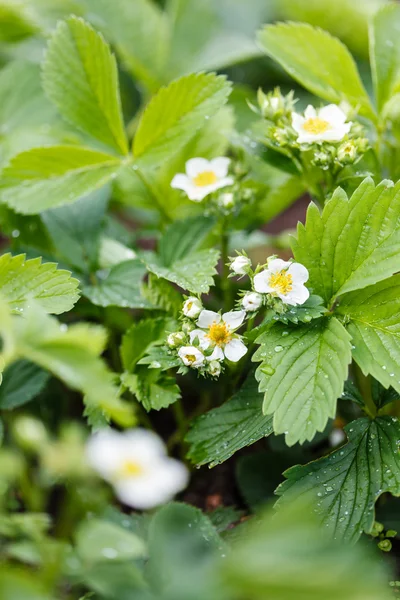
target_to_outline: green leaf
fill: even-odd
[[[378,109],[380,113],[386,104],[394,95],[400,91],[400,7],[393,2],[384,6],[374,14],[370,29],[370,54],[372,73]]]
[[[161,318],[155,319],[145,319],[133,324],[123,336],[120,352],[123,366],[126,371],[132,372],[136,364],[144,355],[150,346],[161,339],[165,338],[165,334],[167,323],[165,319]]]
[[[118,10],[107,0],[84,0],[84,4],[88,11],[87,18],[91,19],[98,28],[103,31],[106,37],[113,45],[120,57],[126,68],[132,75],[146,86],[149,91],[155,92],[161,84],[163,77],[163,69],[168,53],[169,23],[159,6],[150,0],[136,0],[132,2],[128,0],[118,0]]]
[[[303,305],[289,307],[286,312],[279,315],[279,320],[284,323],[292,323],[296,324],[300,322],[304,323],[308,323],[317,318],[321,317],[326,313],[326,309],[323,304],[323,299],[316,295],[311,295]]]
[[[15,600],[19,598],[26,600],[54,600],[54,596],[50,592],[48,588],[38,576],[37,574],[31,574],[27,571],[20,568],[12,567],[3,563],[0,568],[0,596],[5,600]]]
[[[3,1],[0,7],[0,41],[8,43],[17,43],[38,33],[38,28],[32,17],[31,11],[28,5],[24,6],[23,4],[17,3],[7,2]]]
[[[358,419],[345,428],[349,440],[344,446],[325,457],[303,466],[295,466],[285,473],[287,480],[278,488],[277,493],[282,497],[279,501],[279,505],[289,502],[294,498],[307,494],[312,504],[313,509],[327,529],[337,538],[349,542],[356,542],[364,530],[367,534],[371,531],[375,519],[374,504],[382,493],[389,492],[397,496],[400,495],[400,456],[399,452],[400,426],[398,420],[393,417],[379,417],[372,421],[367,418]]]
[[[118,525],[105,520],[97,519],[91,519],[82,523],[79,527],[76,533],[76,545],[78,554],[83,561],[88,564],[92,563],[109,561],[111,559],[120,561],[137,559],[146,555],[146,551],[144,542],[132,532]]]
[[[99,250],[98,263],[100,268],[106,268],[111,267],[122,262],[136,258],[136,253],[135,251],[116,240],[103,235],[99,241]]]
[[[144,297],[156,307],[169,313],[177,318],[182,308],[183,298],[180,292],[167,281],[159,278],[151,273],[150,273],[148,278],[147,285],[144,286],[143,291]]]
[[[304,23],[279,23],[275,25],[267,25],[259,33],[258,40],[263,50],[274,59],[297,81],[312,93],[330,102],[339,103],[344,99],[353,106],[360,108],[360,114],[374,119],[374,111],[366,91],[363,85],[355,63],[347,48],[336,38],[324,31]]]
[[[21,153],[14,157],[3,171],[3,179],[0,190],[0,200],[18,212],[25,214],[37,214],[47,209],[66,204],[70,204],[103,186],[117,175],[121,165],[120,160],[110,155],[83,147],[73,146],[53,146],[55,147],[36,148]]]
[[[5,410],[11,410],[27,403],[34,399],[45,387],[50,377],[49,373],[45,371],[36,365],[26,360],[20,360],[9,366],[3,374],[3,380],[0,387],[0,409]]]
[[[182,364],[181,360],[168,348],[164,345],[165,346],[152,346],[146,351],[146,355],[138,361],[138,365],[148,365],[150,369],[160,369],[164,371],[173,368],[181,366]]]
[[[306,266],[310,275],[308,284],[315,293],[323,297],[329,307],[336,297],[348,292],[362,288],[388,278],[398,270],[400,255],[400,229],[397,224],[400,217],[400,183],[396,184],[386,180],[375,187],[373,180],[366,178],[349,199],[341,188],[337,189],[330,200],[325,205],[322,215],[314,203],[309,206],[305,225],[298,224],[297,239],[292,241],[292,249],[296,260]]]
[[[337,311],[344,316],[346,321],[350,320],[347,329],[352,337],[353,349],[353,357],[360,366],[364,374],[370,374],[387,388],[391,386],[400,394],[400,324],[399,320],[400,304],[400,275],[396,275],[384,281],[359,291],[346,294],[342,299]]]
[[[160,240],[158,247],[158,253],[162,262],[166,266],[170,266],[176,261],[184,258],[189,254],[201,247],[204,241],[215,225],[215,219],[210,217],[200,216],[196,216],[185,219],[176,221],[167,228]]]
[[[46,94],[57,107],[63,117],[80,129],[111,148],[124,155],[128,154],[128,147],[123,124],[120,100],[117,67],[115,60],[102,36],[80,18],[72,16],[65,21],[59,23],[49,42],[45,60],[43,66],[43,83]]]
[[[154,253],[147,252],[142,254],[142,258],[148,270],[159,277],[166,279],[176,284],[183,289],[196,294],[208,293],[210,288],[213,284],[213,277],[217,273],[216,268],[219,257],[219,252],[214,249],[208,249],[191,253],[170,265],[163,264],[162,259]]]
[[[97,273],[97,285],[85,286],[81,292],[94,304],[102,307],[112,306],[117,306],[131,308],[152,308],[152,305],[148,303],[141,293],[142,281],[146,271],[142,263],[137,259],[133,259],[117,264],[106,270]]]
[[[170,157],[189,141],[205,123],[207,118],[213,115],[226,103],[230,90],[230,85],[223,76],[202,73],[188,75],[173,82],[168,87],[162,88],[150,102],[146,108],[139,123],[133,145],[133,153],[139,167],[153,167]]]
[[[132,406],[118,399],[118,391],[113,381],[113,375],[99,357],[104,350],[106,339],[105,331],[99,326],[82,323],[69,326],[60,325],[56,319],[45,314],[36,304],[24,311],[24,318],[10,315],[4,302],[0,308],[0,333],[3,339],[2,355],[7,365],[21,358],[30,361],[52,373],[70,387],[80,391],[85,395],[85,402],[102,410],[109,417],[126,426],[133,424]]]
[[[381,383],[373,379],[371,385],[372,398],[378,409],[382,408],[388,404],[398,401],[400,398],[399,394],[394,388],[390,387],[386,390],[381,384]]]
[[[49,210],[42,213],[41,218],[44,223],[56,250],[64,261],[84,272],[89,272],[96,265],[99,249],[99,238],[108,202],[110,191],[106,186],[84,198],[78,200],[73,204]]]
[[[69,271],[57,269],[57,263],[42,263],[39,257],[27,261],[24,253],[13,257],[8,253],[0,257],[0,292],[13,312],[20,313],[32,301],[39,305],[48,313],[59,314],[70,311],[79,298],[78,281],[72,277]]]
[[[134,374],[124,373],[121,377],[122,382],[136,397],[143,406],[146,411],[155,410],[166,408],[177,401],[181,396],[180,390],[173,377],[169,377],[160,373],[160,370],[143,367],[138,367]]]
[[[285,433],[286,443],[290,445],[312,439],[317,431],[323,431],[329,419],[335,416],[337,398],[341,395],[351,359],[351,351],[350,336],[336,318],[316,320],[313,324],[294,327],[278,324],[256,340],[260,347],[253,356],[253,361],[262,361],[256,372],[260,392],[264,392],[263,414],[273,414],[274,431],[278,434]]]
[[[273,432],[271,416],[263,416],[262,411],[262,394],[258,392],[254,375],[250,374],[243,386],[232,398],[222,405],[195,419],[186,438],[190,446],[188,457],[195,463],[199,465],[210,463],[210,468],[227,460],[236,452],[242,448],[251,445],[260,439],[269,435]]]
[[[268,512],[253,520],[233,546],[232,550],[220,567],[230,593],[229,597],[257,600],[335,600],[339,599],[344,600],[390,600],[392,594],[387,584],[388,574],[382,562],[362,544],[352,547],[332,541],[322,530],[308,505],[300,502],[281,510],[277,514]]]

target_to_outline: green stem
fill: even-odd
[[[221,224],[221,256],[222,262],[221,283],[221,287],[223,302],[223,309],[225,312],[230,310],[232,301],[231,296],[231,286],[229,278],[228,252],[229,244],[229,235],[227,231],[227,223],[225,218]]]
[[[361,368],[355,363],[353,365],[353,369],[358,388],[359,388],[365,404],[364,409],[365,413],[373,420],[377,415],[377,408],[374,402],[372,397],[371,384],[371,380],[370,376],[365,376],[362,372]]]
[[[167,444],[168,448],[174,445],[178,442],[178,435],[179,437],[180,447],[180,451],[181,459],[185,461],[185,456],[186,452],[184,439],[187,431],[187,421],[185,413],[183,407],[182,400],[178,399],[172,406],[173,411],[177,426],[177,431],[169,439]]]

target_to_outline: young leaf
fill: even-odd
[[[3,374],[3,380],[0,387],[0,409],[5,410],[10,410],[23,405],[34,399],[44,388],[49,380],[50,374],[31,362],[25,360],[21,360],[14,363],[7,368]]]
[[[353,356],[365,374],[370,374],[387,388],[391,386],[400,394],[400,324],[399,320],[400,306],[400,275],[396,275],[384,281],[359,291],[346,294],[343,298],[337,310],[341,314],[345,316],[346,321],[350,319],[347,329],[352,337],[353,349]]]
[[[193,423],[186,439],[190,446],[188,457],[196,464],[201,465],[209,463],[211,468],[227,460],[236,452],[242,448],[251,445],[260,439],[269,435],[273,432],[272,417],[262,415],[262,394],[258,392],[254,375],[250,374],[243,386],[232,398],[222,405],[197,418]]]
[[[400,91],[400,6],[394,3],[390,3],[381,7],[373,17],[370,29],[370,54],[372,73],[378,110],[380,112],[393,95]]]
[[[111,306],[117,306],[131,308],[152,308],[152,305],[146,301],[141,292],[142,281],[146,271],[141,262],[137,259],[133,259],[118,264],[102,272],[98,272],[98,284],[84,287],[82,292],[93,304],[104,307]]]
[[[25,214],[38,214],[44,210],[58,206],[72,203],[84,196],[100,188],[116,176],[121,166],[120,160],[110,155],[83,147],[73,146],[56,146],[52,147],[35,148],[19,154],[13,158],[3,171],[3,178],[0,189],[0,200],[18,212]]]
[[[361,418],[347,426],[345,430],[348,436],[348,441],[344,446],[325,457],[303,466],[299,465],[288,470],[285,474],[287,480],[278,488],[277,493],[281,498],[277,505],[285,504],[293,499],[306,494],[312,503],[314,511],[333,536],[347,542],[356,542],[363,531],[370,533],[375,519],[374,504],[382,493],[389,492],[396,496],[400,496],[400,456],[399,451],[400,425],[397,419],[392,417],[379,417],[372,421],[367,418]]]
[[[161,374],[159,370],[143,367],[138,367],[134,374],[124,373],[121,377],[122,383],[132,392],[147,411],[166,408],[177,401],[181,396],[180,390],[174,378]]]
[[[167,323],[166,319],[161,318],[155,319],[145,319],[132,325],[122,338],[122,342],[120,350],[122,362],[125,371],[132,372],[136,364],[144,355],[149,347],[156,342],[165,337]]]
[[[116,61],[102,36],[80,18],[73,16],[59,23],[49,42],[45,60],[43,66],[43,83],[45,91],[52,102],[56,105],[62,116],[80,129],[121,154],[128,155],[128,147],[122,119]]]
[[[107,186],[72,204],[45,211],[41,216],[55,248],[66,263],[74,266],[82,272],[90,272],[92,267],[96,265],[99,248],[99,238],[103,219],[105,214],[110,192]]]
[[[156,276],[150,273],[148,278],[147,285],[144,286],[143,291],[143,296],[157,308],[169,313],[174,317],[178,317],[182,307],[183,298],[180,292],[166,280],[160,279]]]
[[[273,426],[276,433],[286,433],[286,443],[290,445],[312,439],[317,431],[323,431],[329,419],[335,415],[337,397],[341,395],[351,359],[351,351],[350,336],[336,318],[316,320],[313,324],[294,327],[278,324],[258,338],[259,348],[254,355],[253,361],[262,361],[256,372],[260,392],[264,392],[263,414],[273,414]]]
[[[351,105],[360,109],[360,114],[374,119],[374,111],[366,91],[363,85],[355,63],[347,48],[336,38],[324,31],[304,23],[280,23],[265,26],[258,35],[259,42],[263,50],[274,59],[297,81],[312,93],[330,102],[339,104],[343,100],[348,101]]]
[[[24,253],[13,257],[8,253],[0,257],[0,292],[14,313],[22,312],[27,304],[32,301],[39,305],[48,313],[59,314],[69,311],[79,299],[78,280],[71,277],[71,272],[64,270],[58,270],[56,263],[42,263],[40,258],[26,260]]]
[[[309,285],[315,293],[323,297],[329,307],[336,297],[350,291],[360,289],[389,277],[398,270],[400,257],[400,229],[397,224],[400,217],[400,183],[395,184],[386,180],[375,186],[373,179],[366,178],[349,199],[342,189],[338,188],[323,209],[322,215],[314,203],[309,206],[305,225],[298,224],[297,237],[292,243],[292,249],[296,260],[306,266],[310,274]]]
[[[168,87],[162,88],[147,106],[139,123],[133,146],[133,151],[138,167],[154,167],[180,150],[197,132],[204,124],[206,119],[218,111],[225,103],[230,92],[230,85],[223,76],[212,74],[199,73],[185,76],[171,83]]]

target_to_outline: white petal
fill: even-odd
[[[210,163],[212,167],[212,169],[218,178],[223,178],[227,175],[229,167],[231,161],[229,158],[223,157],[219,157],[211,160]]]
[[[105,429],[94,434],[89,440],[86,447],[86,456],[89,463],[103,478],[109,480],[113,479],[114,474],[118,471],[124,461],[125,455],[122,434],[110,429]]]
[[[200,314],[197,323],[197,325],[203,329],[208,329],[214,322],[218,324],[221,320],[221,316],[220,314],[213,311],[205,310],[203,310]]]
[[[257,292],[262,293],[268,293],[272,291],[272,289],[269,285],[269,282],[271,274],[269,270],[264,270],[256,275],[254,278],[254,288]]]
[[[208,348],[210,344],[210,341],[207,336],[206,332],[200,329],[196,329],[192,331],[191,331],[189,335],[190,339],[190,343],[194,343],[192,342],[197,338],[199,341],[200,348],[204,349],[204,350]]]
[[[246,315],[246,311],[229,311],[231,312],[224,313],[222,316],[222,320],[233,330],[235,330],[239,328],[242,324],[244,320]]]
[[[144,464],[152,464],[153,462],[166,454],[166,449],[164,444],[160,437],[153,432],[148,430],[137,428],[123,433],[121,434],[125,456],[125,460],[130,460]]]
[[[224,359],[224,354],[221,348],[217,346],[216,346],[213,351],[212,354],[206,359],[211,362],[215,360],[220,361]]]
[[[306,267],[303,265],[299,263],[292,263],[288,270],[288,273],[292,275],[294,283],[305,283],[309,278],[309,273]]]
[[[320,138],[322,134],[315,135],[307,132],[303,132],[298,135],[297,142],[300,144],[309,144],[316,143],[324,140]]]
[[[292,126],[294,130],[298,133],[301,133],[303,130],[303,126],[305,122],[305,120],[303,116],[297,113],[293,112],[292,115]]]
[[[239,339],[234,338],[226,345],[224,350],[226,358],[233,362],[237,362],[247,353],[247,348],[243,342]]]
[[[272,260],[268,262],[268,270],[272,273],[277,273],[281,271],[290,267],[292,263],[289,261],[285,261],[281,259],[277,258]]]
[[[305,119],[308,120],[308,119],[317,117],[317,113],[315,108],[312,105],[308,105],[304,113]]]
[[[179,174],[175,175],[170,184],[172,188],[178,189],[182,190],[186,192],[192,189],[193,185],[191,179],[186,175],[182,174]]]
[[[307,287],[302,284],[295,284],[290,292],[286,296],[285,298],[282,298],[286,304],[295,305],[300,305],[304,304],[309,297],[309,291]]]
[[[351,122],[341,125],[337,126],[333,129],[327,131],[319,135],[322,141],[341,141],[348,132],[350,131],[352,123]]]
[[[318,116],[323,120],[327,121],[335,127],[339,125],[343,125],[347,118],[346,114],[335,104],[330,104],[320,109]]]
[[[192,158],[186,162],[186,174],[191,178],[193,178],[205,171],[213,170],[210,163],[207,159],[203,158]]]

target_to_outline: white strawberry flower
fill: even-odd
[[[203,306],[201,302],[198,298],[194,297],[190,297],[184,302],[182,311],[184,315],[190,318],[197,318],[203,308]]]
[[[347,117],[341,108],[333,103],[317,110],[310,104],[305,111],[304,116],[294,112],[292,114],[292,126],[298,135],[297,141],[301,144],[306,143],[334,142],[341,141],[350,130],[352,123],[350,122],[346,123]]]
[[[240,255],[235,258],[232,261],[229,268],[237,275],[243,275],[247,274],[248,271],[251,266],[251,262],[250,258],[247,257],[242,255]]]
[[[194,158],[187,161],[185,166],[186,174],[179,174],[175,175],[171,182],[171,187],[183,190],[191,201],[201,202],[206,196],[219,189],[233,184],[234,180],[228,174],[230,159],[225,157],[219,157],[211,160],[210,161],[204,158]]]
[[[263,297],[260,293],[254,292],[247,292],[242,299],[242,306],[244,310],[249,312],[258,310],[261,306],[263,301]]]
[[[99,473],[101,477],[111,483],[115,490],[116,494],[123,503],[135,508],[143,510],[152,508],[170,501],[176,494],[185,488],[188,482],[189,474],[184,464],[167,456],[165,447],[162,441],[155,433],[142,429],[135,429],[122,433],[108,429],[94,434],[88,442],[86,451],[88,461],[92,468]]]
[[[193,346],[184,346],[179,349],[178,354],[179,357],[185,365],[194,368],[199,368],[204,364],[205,360],[205,356],[197,347]],[[191,336],[191,342],[193,341]]]
[[[309,292],[305,284],[309,277],[308,270],[302,264],[284,260],[277,258],[269,261],[267,269],[257,274],[254,278],[254,288],[258,293],[270,294],[278,297],[286,304],[295,306],[303,304],[309,298]]]
[[[232,311],[222,314],[204,309],[200,314],[197,322],[198,328],[189,333],[192,344],[197,337],[201,349],[206,350],[213,347],[212,354],[206,358],[210,361],[222,360],[226,357],[230,361],[235,362],[239,361],[247,352],[247,348],[238,335],[233,334],[242,324],[246,315],[245,311]]]

